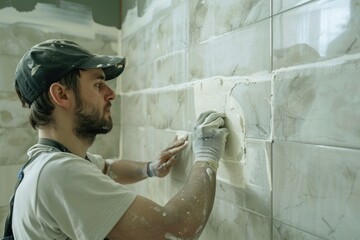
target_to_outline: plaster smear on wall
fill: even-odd
[[[147,1],[146,3],[146,7],[144,15],[140,17],[138,15],[138,6],[136,5],[133,9],[129,9],[126,14],[124,22],[122,24],[122,36],[125,37],[133,33],[137,32],[143,27],[149,24],[153,21],[154,16],[156,16],[158,12],[165,9],[170,7],[172,3],[172,0],[159,0],[155,1]]]
[[[37,3],[34,10],[30,12],[18,12],[14,7],[7,7],[0,10],[0,23],[5,24],[19,24],[47,32],[54,32],[67,34],[72,36],[76,36],[94,39],[96,34],[104,35],[116,42],[118,41],[118,34],[119,30],[114,27],[110,27],[99,24],[93,21],[91,8],[81,4],[71,2],[61,1],[58,7],[52,4]]]
[[[227,141],[224,155],[219,164],[217,178],[222,181],[238,187],[245,188],[244,168],[245,160],[244,156],[245,140],[245,130],[244,113],[241,107],[231,95],[233,89],[238,81],[246,81],[246,79],[234,78],[215,77],[195,82],[194,87],[195,112],[198,117],[202,112],[210,110],[216,110],[214,111],[225,113],[225,125],[230,131]]]

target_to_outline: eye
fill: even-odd
[[[103,85],[105,83],[101,82],[99,82],[94,85],[96,89],[97,88],[100,89]]]

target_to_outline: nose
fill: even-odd
[[[113,88],[110,88],[107,84],[106,87],[106,93],[105,97],[107,101],[112,101],[115,97],[115,92],[111,89]]]

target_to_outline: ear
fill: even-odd
[[[69,96],[70,91],[64,86],[58,82],[54,82],[50,87],[49,90],[50,95],[55,103],[60,106],[64,107],[68,107],[71,105],[70,102],[70,94]]]

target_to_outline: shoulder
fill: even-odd
[[[62,152],[58,152],[55,154],[53,154],[44,166],[41,175],[42,178],[49,179],[55,179],[65,181],[71,178],[84,175],[83,177],[86,177],[96,175],[102,175],[101,170],[92,162],[80,157],[70,153]]]
[[[95,164],[102,172],[105,167],[105,161],[101,155],[93,154],[88,152],[87,155],[88,159],[94,164]]]

